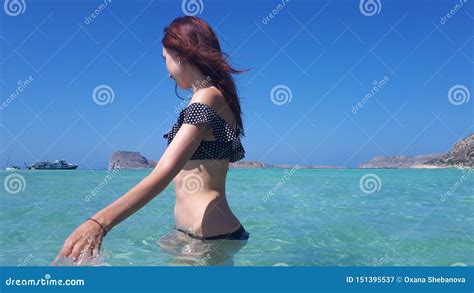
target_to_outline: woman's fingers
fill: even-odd
[[[88,241],[82,241],[75,246],[72,253],[71,254],[71,258],[72,256],[74,262],[78,265],[82,265],[92,258],[98,256],[100,248],[100,243],[98,239],[92,239],[94,240],[89,239]]]
[[[69,240],[66,240],[64,243],[62,248],[57,257],[55,261],[60,258],[63,257],[67,257],[71,254],[74,244],[75,243]]]
[[[56,265],[61,258],[66,258],[71,259],[73,263],[80,265],[91,259],[91,257],[96,257],[99,255],[103,234],[101,228],[88,221],[87,221],[73,231],[66,240],[60,252],[51,265]]]
[[[96,244],[93,248],[92,255],[93,258],[95,258],[99,257],[100,249],[100,244],[99,244],[97,246]]]
[[[74,244],[74,242],[68,239],[66,239],[61,250],[59,254],[63,256],[68,257],[72,251]]]
[[[72,250],[71,254],[68,257],[72,258],[74,262],[75,261],[79,258],[79,257],[83,249],[87,244],[87,242],[83,240],[79,240],[75,245]]]
[[[74,246],[74,242],[68,239],[66,239],[61,250],[54,260],[51,265],[54,266],[56,266],[58,261],[62,258],[66,258],[71,254],[73,246]]]
[[[59,253],[50,265],[53,266],[57,266],[57,264],[59,260],[62,256],[61,256]]]

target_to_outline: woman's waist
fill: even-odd
[[[225,194],[221,194],[215,191],[210,192],[201,192],[192,194],[184,193],[181,194],[177,192],[176,195],[175,209],[175,214],[179,213],[187,217],[194,218],[202,220],[205,216],[208,217],[212,216],[216,217],[219,215],[223,215],[232,214],[228,205],[227,200]],[[220,211],[220,213],[216,212]]]
[[[202,198],[198,200],[183,199],[179,200],[177,199],[174,211],[175,221],[175,225],[196,235],[205,236],[228,233],[234,231],[240,224],[240,222],[232,212],[224,196],[220,196],[211,200],[206,200]]]
[[[225,195],[225,177],[219,178],[218,176],[200,175],[193,173],[187,173],[185,174],[181,174],[173,179],[173,183],[175,190],[177,196],[184,196],[188,197],[190,196],[209,197],[215,197]]]

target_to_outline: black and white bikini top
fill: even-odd
[[[230,163],[243,159],[245,155],[245,151],[241,143],[240,138],[223,118],[211,107],[203,103],[198,102],[194,102],[185,107],[180,113],[177,121],[167,133],[162,136],[168,141],[167,145],[169,145],[174,138],[183,123],[192,124],[204,123],[209,122],[212,128],[213,135],[215,140],[210,141],[206,140],[202,140],[198,148],[192,156],[190,160],[217,159],[225,159],[229,158]]]

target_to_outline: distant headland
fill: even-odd
[[[158,161],[150,160],[145,157],[138,152],[130,151],[117,151],[112,154],[111,160],[110,158],[108,169],[110,170],[117,169],[143,169],[154,168]],[[256,161],[240,161],[229,164],[229,168],[284,168],[289,169],[293,168],[298,169],[315,169],[338,168],[343,168],[345,167],[333,166],[305,165],[286,165],[288,164],[274,165],[268,164]]]
[[[401,156],[386,156],[388,157],[377,156],[373,158],[368,162],[360,164],[357,168],[474,168],[474,133],[454,144],[450,151],[444,153],[413,156],[399,155]],[[117,151],[112,154],[108,167],[109,170],[118,169],[143,169],[154,168],[158,161],[151,160],[142,155],[138,152],[132,151]],[[344,166],[316,165],[267,164],[257,161],[239,161],[234,163],[229,163],[229,168],[264,168],[305,169],[332,169],[347,168]]]
[[[474,133],[455,143],[451,149],[451,150],[445,153],[414,156],[391,156],[383,157],[379,156],[375,157],[368,162],[360,164],[358,168],[474,168]]]

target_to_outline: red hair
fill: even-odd
[[[245,137],[241,115],[242,112],[236,87],[232,74],[240,74],[245,70],[238,70],[229,65],[227,55],[223,53],[216,35],[210,26],[203,20],[194,16],[185,16],[174,19],[169,26],[165,27],[162,41],[162,45],[166,48],[176,51],[181,60],[189,62],[195,65],[206,76],[210,78],[212,83],[219,89],[225,98],[236,118],[237,126],[236,133]]]

